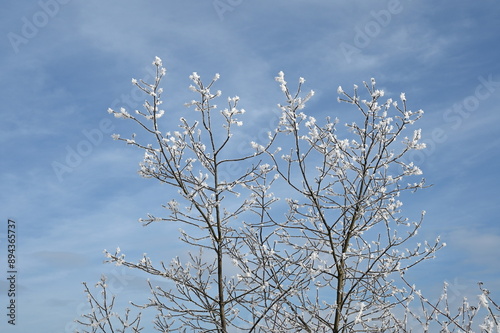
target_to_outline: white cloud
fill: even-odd
[[[68,146],[74,149],[86,138],[81,131],[95,129],[115,100],[131,95],[131,77],[145,77],[154,56],[160,56],[168,70],[164,83],[167,126],[174,126],[179,116],[193,112],[182,105],[194,97],[188,90],[188,74],[197,70],[206,81],[219,71],[222,76],[216,87],[225,94],[218,105],[224,107],[227,96],[238,95],[247,112],[242,118],[247,126],[237,138],[241,140],[253,139],[259,134],[251,129],[256,125],[261,129],[269,127],[282,96],[273,76],[282,69],[292,87],[301,75],[307,80],[304,87],[318,91],[305,110],[317,116],[327,114],[347,122],[350,112],[337,104],[335,91],[338,85],[351,86],[373,76],[394,97],[405,91],[411,105],[426,111],[422,124],[424,131],[442,126],[448,137],[425,161],[424,172],[435,186],[404,205],[408,215],[423,208],[428,211],[425,234],[441,233],[449,246],[442,254],[451,270],[465,279],[480,277],[466,268],[473,266],[491,281],[498,281],[498,259],[495,251],[499,242],[496,166],[498,162],[498,97],[487,99],[454,131],[443,119],[443,110],[474,92],[477,76],[499,73],[494,8],[484,7],[401,1],[403,9],[347,63],[340,46],[341,42],[353,44],[357,27],[363,30],[368,22],[376,20],[371,12],[387,9],[387,2],[346,1],[340,2],[282,0],[262,3],[244,1],[220,19],[211,1],[157,2],[70,2],[15,55],[6,38],[0,53],[2,104],[0,126],[0,211],[6,216],[17,219],[20,226],[20,253],[25,274],[20,284],[35,301],[27,307],[20,330],[29,331],[77,315],[79,305],[84,301],[80,280],[95,282],[103,271],[112,272],[114,268],[103,264],[102,250],[120,246],[130,259],[137,258],[144,252],[168,262],[177,252],[164,244],[177,244],[177,225],[160,223],[143,228],[136,220],[149,212],[162,213],[161,205],[170,199],[171,190],[152,181],[140,179],[136,172],[141,152],[111,140],[109,134],[75,167],[59,182],[51,165],[53,161],[65,162]],[[19,3],[8,7],[9,17],[0,23],[3,31],[21,31],[21,16],[31,17],[38,6]],[[115,132],[125,136],[139,129],[125,122],[111,118]],[[127,287],[139,291],[142,280],[134,279]],[[50,331],[62,331],[65,321]],[[474,7],[475,15],[469,15],[468,6]]]

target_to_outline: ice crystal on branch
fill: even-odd
[[[403,216],[403,200],[401,194],[426,188],[421,169],[403,158],[412,150],[424,149],[420,129],[411,128],[421,117],[424,111],[409,111],[405,94],[400,94],[401,106],[390,98],[384,99],[385,92],[377,88],[375,79],[363,83],[364,90],[355,85],[351,93],[338,86],[338,101],[348,104],[358,112],[342,129],[337,118],[322,119],[307,113],[307,103],[314,95],[314,91],[302,92],[306,80],[300,77],[295,88],[288,84],[282,71],[275,78],[283,95],[277,127],[268,131],[267,140],[240,142],[238,132],[255,130],[242,120],[245,114],[238,96],[224,98],[226,105],[221,108],[216,105],[223,93],[213,87],[221,77],[217,73],[207,85],[195,71],[189,77],[192,82],[189,88],[196,97],[186,104],[192,115],[178,119],[163,119],[161,82],[166,72],[157,56],[153,62],[157,72],[153,82],[132,79],[132,84],[146,95],[143,109],[131,113],[124,109],[107,111],[116,117],[133,121],[146,135],[139,139],[132,135],[128,138],[113,133],[113,139],[122,141],[144,151],[139,172],[142,177],[154,179],[176,190],[166,193],[163,216],[148,215],[139,221],[145,225],[170,222],[179,228],[180,240],[192,250],[185,256],[166,257],[164,262],[154,263],[145,253],[135,261],[128,261],[119,248],[113,253],[105,251],[106,260],[117,265],[140,270],[151,276],[169,281],[174,287],[167,290],[148,281],[151,297],[144,303],[135,305],[145,311],[155,311],[154,329],[161,332],[355,332],[412,332],[410,320],[415,319],[419,324],[417,331],[429,331],[436,325],[445,331],[473,332],[469,328],[479,309],[488,313],[479,327],[486,331],[498,330],[498,308],[482,285],[477,307],[472,308],[465,300],[460,315],[451,314],[446,296],[446,286],[437,304],[431,302],[413,285],[406,280],[405,273],[420,263],[433,257],[444,244],[438,238],[432,242],[413,242],[424,220],[424,212],[415,220]],[[138,332],[140,315],[134,320],[111,313],[113,303],[109,304],[104,279],[96,287],[102,289],[103,300],[95,298],[86,286],[86,291],[93,311],[79,323],[95,332],[113,332],[112,325]],[[412,305],[416,301],[424,313],[418,313]]]

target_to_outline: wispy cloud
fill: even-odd
[[[305,88],[318,91],[305,110],[319,117],[329,115],[348,122],[349,112],[335,101],[337,85],[351,86],[374,76],[387,93],[395,98],[404,90],[413,108],[427,111],[421,123],[425,139],[434,144],[421,159],[428,181],[437,185],[404,204],[409,215],[425,208],[429,213],[422,234],[431,237],[441,234],[450,247],[442,251],[449,279],[470,280],[483,277],[498,286],[499,267],[495,252],[499,240],[497,187],[499,102],[497,89],[470,111],[453,111],[455,104],[471,103],[481,82],[478,77],[500,81],[497,2],[488,0],[485,6],[463,3],[451,5],[399,0],[399,7],[389,7],[391,2],[372,2],[278,1],[271,3],[242,2],[220,15],[212,1],[179,3],[154,1],[147,4],[129,1],[113,2],[82,2],[53,0],[60,5],[52,16],[37,3],[2,3],[0,30],[3,34],[0,62],[2,101],[0,128],[0,219],[15,218],[19,223],[20,289],[20,331],[34,331],[45,326],[49,332],[67,332],[72,319],[80,314],[85,300],[80,281],[98,281],[101,272],[115,274],[117,290],[128,302],[127,292],[139,294],[144,286],[142,276],[103,263],[102,249],[120,246],[129,258],[139,258],[143,251],[168,262],[176,253],[177,224],[157,224],[144,228],[136,220],[149,212],[162,214],[162,206],[173,194],[172,190],[136,175],[142,153],[109,138],[112,133],[132,134],[140,129],[105,113],[108,107],[141,108],[144,97],[132,91],[131,77],[151,79],[150,64],[155,55],[162,57],[168,70],[164,83],[168,126],[175,127],[178,118],[193,111],[182,105],[195,97],[188,89],[190,72],[196,71],[209,81],[216,72],[222,75],[217,87],[225,94],[219,104],[223,108],[226,96],[239,95],[247,112],[242,118],[251,129],[236,135],[243,141],[258,138],[261,131],[272,127],[277,104],[283,98],[273,77],[282,69],[291,85],[302,75],[306,80]],[[38,21],[37,32],[28,38],[23,35],[23,24],[43,19],[39,11],[48,17],[47,22]],[[8,33],[15,33],[28,40],[13,48]],[[440,264],[426,278],[447,276]],[[69,168],[59,177],[54,168],[54,161]],[[349,60],[342,43],[352,45]],[[441,139],[432,136],[435,129],[441,129]],[[437,278],[429,284],[441,285]],[[111,122],[103,128],[102,120]]]

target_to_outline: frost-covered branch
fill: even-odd
[[[281,71],[276,78],[285,100],[278,107],[281,113],[276,128],[270,131],[266,142],[247,142],[250,153],[242,153],[237,131],[250,129],[243,122],[245,114],[238,96],[227,98],[227,106],[220,110],[216,103],[223,93],[213,89],[220,77],[217,73],[207,86],[196,72],[189,76],[193,84],[189,88],[197,97],[185,105],[193,112],[179,119],[177,126],[163,118],[161,82],[166,72],[159,57],[154,59],[156,76],[152,83],[133,79],[133,84],[146,95],[142,110],[107,110],[115,116],[135,122],[142,134],[125,137],[114,133],[113,138],[142,150],[144,155],[139,172],[141,176],[157,180],[176,190],[167,194],[161,217],[149,214],[140,221],[146,226],[156,223],[173,223],[180,227],[180,240],[190,249],[188,253],[154,263],[146,254],[134,261],[127,260],[119,248],[113,253],[105,251],[108,262],[142,271],[155,278],[173,283],[173,288],[167,289],[148,280],[150,299],[145,303],[131,303],[144,311],[155,310],[154,328],[161,332],[318,332],[422,332],[437,324],[442,330],[472,332],[472,322],[481,307],[487,315],[479,327],[485,331],[498,330],[498,308],[482,285],[479,305],[474,308],[465,302],[457,315],[450,310],[446,294],[435,303],[427,301],[405,277],[405,273],[436,254],[445,245],[438,237],[432,242],[414,240],[424,221],[424,210],[416,220],[405,217],[402,210],[403,199],[426,186],[420,168],[404,159],[409,152],[425,148],[420,129],[413,127],[422,116],[424,111],[410,111],[404,92],[398,100],[384,99],[384,91],[377,89],[375,79],[364,83],[363,92],[355,85],[351,94],[338,87],[338,101],[353,106],[353,120],[340,127],[338,118],[326,116],[324,122],[305,112],[306,105],[314,95],[314,91],[303,94],[304,79],[300,78],[296,89],[291,89]],[[117,318],[118,326],[139,328],[140,315],[130,323],[128,309],[123,320],[111,311],[115,301],[106,294],[104,279],[100,284],[104,297],[101,302],[86,288],[92,310],[80,323],[101,332],[114,332]]]
[[[95,287],[101,289],[100,293],[100,297],[95,297],[85,282],[84,285],[89,304],[92,310],[89,314],[83,315],[81,320],[75,321],[85,327],[85,329],[76,331],[83,333],[115,333],[125,333],[127,332],[138,333],[144,329],[140,326],[141,317],[141,313],[138,313],[133,319],[129,308],[125,309],[125,313],[122,317],[118,313],[114,312],[115,296],[108,293],[106,281],[108,280],[103,276]]]

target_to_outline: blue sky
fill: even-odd
[[[240,105],[247,110],[246,124],[258,123],[275,116],[276,104],[283,100],[274,78],[282,69],[291,83],[304,76],[307,88],[317,92],[305,111],[319,119],[330,113],[348,123],[349,114],[336,101],[337,86],[350,87],[374,76],[387,95],[397,98],[404,90],[411,108],[426,111],[420,125],[428,150],[411,157],[419,163],[432,187],[406,200],[404,210],[412,217],[424,208],[428,212],[421,235],[431,240],[438,235],[449,245],[438,253],[438,258],[421,266],[412,274],[415,283],[433,296],[447,280],[458,297],[477,294],[476,281],[480,281],[500,296],[499,150],[500,144],[500,4],[495,0],[442,2],[418,1],[296,1],[201,0],[170,1],[100,1],[42,0],[38,2],[3,1],[0,7],[0,91],[1,97],[0,144],[0,228],[2,277],[5,273],[5,237],[7,218],[18,222],[18,302],[17,326],[7,326],[3,309],[0,324],[1,332],[70,332],[72,320],[85,310],[81,281],[95,283],[103,272],[113,277],[114,290],[124,302],[144,291],[144,275],[103,264],[102,250],[120,247],[132,260],[145,252],[168,261],[176,255],[177,225],[159,224],[144,228],[136,220],[149,212],[161,212],[160,205],[169,200],[169,189],[139,177],[136,172],[142,153],[109,138],[112,133],[128,134],[135,130],[129,123],[114,118],[105,111],[111,106],[138,107],[138,95],[134,95],[131,78],[149,78],[153,57],[160,56],[168,72],[164,82],[166,108],[176,117],[186,111],[183,104],[191,99],[188,76],[195,71],[208,80],[216,73],[222,74],[218,87],[227,96],[240,95]],[[0,279],[2,309],[7,305],[6,279]],[[53,167],[59,163],[68,166],[62,174]]]

